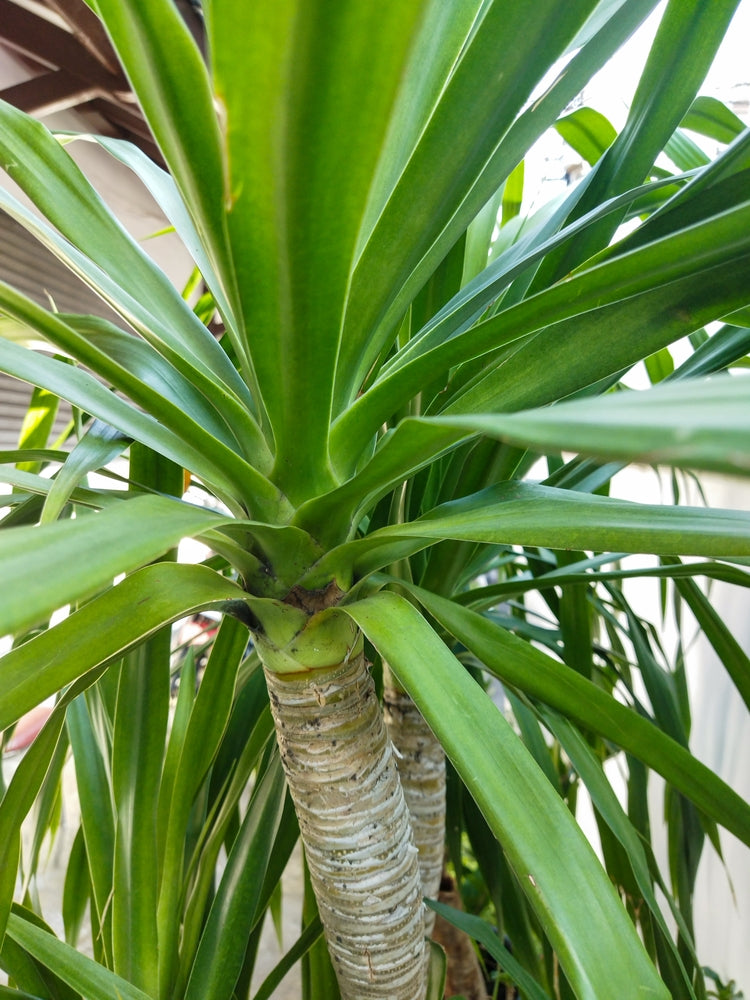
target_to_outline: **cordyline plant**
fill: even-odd
[[[97,140],[141,177],[188,248],[224,327],[218,341],[111,214],[72,161],[61,138],[7,105],[0,108],[0,159],[43,218],[3,192],[1,203],[117,312],[121,322],[53,313],[0,284],[2,312],[50,344],[51,354],[0,341],[0,369],[69,402],[93,421],[70,455],[31,445],[4,456],[12,493],[2,535],[0,633],[18,637],[2,664],[0,728],[59,691],[55,709],[0,803],[0,916],[5,934],[0,960],[22,995],[222,999],[248,995],[260,924],[299,828],[331,962],[343,1000],[421,1000],[428,988],[430,961],[413,827],[367,656],[385,661],[391,722],[413,702],[473,799],[535,924],[527,946],[517,937],[521,983],[528,996],[573,995],[582,1000],[703,995],[702,978],[669,939],[635,829],[607,794],[579,726],[661,773],[711,832],[717,822],[750,844],[750,807],[690,754],[678,728],[655,724],[596,683],[576,655],[574,616],[566,616],[563,663],[472,608],[464,586],[500,547],[568,553],[554,572],[575,583],[600,564],[585,553],[658,553],[663,574],[680,576],[679,555],[721,558],[725,578],[746,581],[729,561],[750,556],[750,518],[742,512],[618,502],[601,491],[613,467],[639,460],[734,473],[750,471],[750,382],[718,373],[746,354],[750,271],[750,136],[711,104],[692,104],[737,3],[673,0],[667,6],[623,131],[604,140],[584,181],[526,229],[487,250],[504,186],[530,146],[654,7],[656,1],[344,0],[205,1],[206,62],[170,0],[91,1],[106,27],[169,169],[164,171],[123,142]],[[644,939],[567,807],[527,748],[450,649],[455,642],[534,706],[590,784],[654,916]],[[73,750],[83,818],[68,871],[64,915],[71,940],[89,901],[94,960],[58,940],[27,907],[13,904],[21,821],[35,801],[48,804],[68,743]],[[169,623],[206,607],[226,613],[197,694],[184,682],[169,726]],[[672,382],[639,392],[611,391],[630,367],[689,335],[700,348]],[[713,163],[699,155],[678,175],[653,166],[661,150],[686,151],[682,120],[729,144]],[[526,482],[527,450],[595,457],[614,466],[569,462],[542,484]],[[131,445],[125,489],[88,488],[84,478]],[[177,563],[168,553],[186,535],[204,540],[214,553],[202,566]],[[321,965],[310,961],[309,995],[334,995]],[[213,504],[182,500],[183,469]],[[312,917],[288,961],[309,948],[321,926]],[[499,584],[475,602],[480,610],[504,598]],[[226,871],[213,885],[220,847],[229,850]],[[555,955],[550,968],[534,954],[534,939]],[[747,666],[727,655],[746,694]],[[256,777],[248,808],[238,805],[249,775]],[[70,616],[38,632],[65,603]],[[732,319],[707,339],[706,322]]]

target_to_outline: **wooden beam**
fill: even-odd
[[[84,0],[47,0],[48,5],[59,14],[68,26],[71,32],[80,43],[106,70],[114,75],[120,76],[122,72],[118,59],[107,34],[100,21]]]
[[[113,75],[69,32],[7,0],[0,0],[0,38],[11,49],[51,69],[61,69],[90,83],[111,91],[129,89],[123,73]]]
[[[17,108],[29,114],[40,116],[69,109],[100,95],[102,89],[70,74],[57,69],[0,91],[0,98]]]

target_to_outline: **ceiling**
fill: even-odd
[[[0,0],[0,50],[12,58],[17,79],[0,80],[0,98],[41,119],[55,112],[73,109],[90,121],[93,131],[130,140],[159,162],[159,153],[139,110],[107,36],[100,23],[84,0]],[[204,32],[199,0],[174,0],[197,44],[203,47]]]
[[[0,0],[0,98],[45,122],[51,128],[108,135],[130,141],[161,165],[161,157],[106,35],[85,0]],[[0,277],[38,302],[64,312],[102,315],[115,319],[104,303],[7,214],[0,211]],[[192,265],[175,238],[146,239],[168,224],[159,210],[128,170],[104,156],[90,142],[67,147],[81,168],[126,227],[180,287]],[[14,448],[32,387],[0,374],[0,450]],[[198,44],[203,47],[204,32],[199,0],[173,0]],[[69,418],[69,408],[63,404],[54,431],[59,433]],[[23,201],[23,194],[0,172],[0,183]]]

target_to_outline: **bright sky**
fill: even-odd
[[[597,108],[611,119],[616,128],[620,128],[624,122],[630,100],[666,4],[662,2],[639,30],[598,75],[586,89],[586,97],[592,104],[596,98]],[[750,84],[750,0],[742,0],[702,89],[702,93],[726,98],[728,90],[738,84]]]
[[[583,91],[584,103],[603,113],[619,131],[624,125],[630,104],[666,3],[662,2],[626,44],[592,80]],[[700,93],[727,101],[735,94],[739,97],[739,85],[745,84],[742,96],[748,97],[750,90],[750,0],[742,0]],[[565,191],[564,171],[568,163],[575,163],[579,158],[551,129],[526,157],[526,177],[523,213],[530,211]],[[537,90],[541,93],[551,81],[551,73]],[[710,156],[716,150],[706,147]]]

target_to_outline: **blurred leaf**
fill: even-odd
[[[428,968],[426,1000],[443,1000],[446,984],[447,962],[446,954],[440,945],[433,940],[428,939]]]
[[[691,578],[676,580],[676,586],[681,596],[693,613],[700,627],[702,633],[714,649],[731,678],[733,683],[746,705],[750,708],[750,659],[727,625],[722,620],[711,602]]]
[[[14,913],[9,917],[7,932],[10,938],[19,944],[41,963],[55,969],[56,974],[65,982],[91,1000],[111,1000],[115,996],[121,1000],[153,1000],[148,995],[137,989],[128,982],[63,942],[59,941],[54,935],[36,926],[20,913]]]
[[[19,434],[18,445],[19,449],[45,448],[47,444],[57,415],[59,400],[54,394],[44,389],[33,387],[31,397]],[[34,472],[40,471],[38,463],[21,462],[18,467],[23,471]]]
[[[531,977],[500,940],[491,925],[480,918],[433,900],[427,900],[426,905],[448,921],[485,947],[489,953],[508,974],[512,982],[531,1000],[550,1000],[549,994]]]
[[[590,107],[582,107],[561,118],[555,124],[555,128],[560,135],[589,165],[593,165],[616,139],[617,133],[614,127],[604,115]]]
[[[289,971],[308,951],[320,938],[323,932],[323,927],[318,917],[306,924],[301,934],[297,940],[274,968],[266,977],[252,996],[252,1000],[270,1000],[275,990]]]
[[[72,948],[76,946],[86,916],[91,894],[91,884],[88,868],[87,851],[82,827],[79,826],[69,853],[62,899],[62,913],[65,931],[65,940]]]
[[[701,95],[696,98],[681,123],[681,127],[694,131],[720,142],[729,143],[744,130],[745,126],[740,118],[718,99]]]

